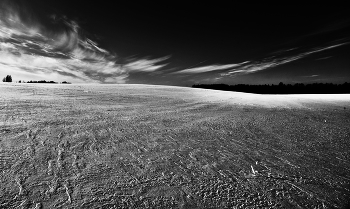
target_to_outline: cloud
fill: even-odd
[[[247,61],[245,62],[244,62],[236,64],[218,65],[212,65],[200,67],[192,68],[187,69],[175,72],[173,73],[177,74],[181,74],[186,73],[186,74],[203,73],[212,71],[223,70],[233,68],[240,66],[249,62]]]
[[[318,77],[320,75],[311,75],[307,76],[303,76],[301,77],[309,78]]]
[[[1,2],[0,3],[0,37],[1,39],[6,38],[10,38],[14,36],[24,36],[28,37],[39,36],[39,32],[41,25],[37,24],[35,20],[33,20],[33,18],[31,14],[30,14],[25,10],[21,11],[22,15],[27,17],[24,23],[19,12],[20,8],[12,2],[10,1],[3,1]]]
[[[167,64],[159,64],[170,57],[164,57],[156,59],[149,59],[145,58],[129,60],[121,66],[119,57],[98,46],[98,44],[84,35],[84,32],[76,21],[70,20],[67,17],[55,15],[50,18],[54,21],[44,24],[39,20],[25,8],[21,8],[20,5],[16,5],[10,1],[4,1],[0,3],[0,69],[7,72],[12,71],[16,73],[23,71],[28,73],[35,77],[43,74],[48,76],[47,79],[51,81],[50,75],[55,74],[74,79],[81,82],[113,83],[126,83],[130,72],[137,71],[150,72],[158,70]]]
[[[315,60],[323,60],[328,59],[334,57],[332,56],[328,56],[326,57],[322,57]]]
[[[252,73],[270,68],[275,67],[279,65],[285,64],[299,59],[302,57],[298,55],[296,56],[294,56],[282,58],[269,59],[265,59],[261,61],[254,61],[248,64],[241,66],[237,68],[232,69],[225,73],[222,73],[221,76],[235,75],[238,74],[247,74]]]
[[[234,76],[253,73],[272,68],[298,60],[304,58],[313,54],[332,49],[346,45],[350,43],[347,39],[345,39],[338,41],[340,43],[328,43],[328,45],[316,47],[311,48],[306,50],[300,49],[298,54],[297,49],[301,48],[298,47],[282,50],[276,52],[271,54],[272,56],[258,60],[253,60],[247,61],[240,63],[234,64],[212,65],[190,68],[170,73],[171,74],[197,74],[218,71],[222,71],[218,73],[221,77],[221,78],[229,76]],[[314,78],[317,75],[313,75]],[[218,80],[220,77],[216,77]],[[289,54],[294,53],[291,55]]]
[[[282,56],[285,55],[279,51],[280,55],[279,57],[275,56],[256,61],[252,61],[241,66],[231,69],[226,72],[221,74],[221,76],[232,76],[242,74],[247,74],[256,72],[271,68],[288,63],[304,58],[312,54],[313,54],[338,47],[345,45],[350,43],[350,42],[342,42],[342,43],[327,45],[329,46],[317,47],[313,48],[295,55],[286,56]],[[290,51],[289,49],[288,52]]]
[[[123,66],[130,72],[131,71],[148,72],[152,72],[158,70],[163,67],[167,65],[168,64],[158,64],[170,58],[170,56],[165,56],[167,57],[164,57],[156,59],[147,59],[145,58],[132,61],[131,61]]]
[[[333,44],[328,46],[322,47],[313,48],[313,49],[307,52],[303,53],[302,54],[306,56],[307,55],[323,51],[331,49],[345,45],[349,44],[350,42],[348,41],[343,42],[338,44]]]

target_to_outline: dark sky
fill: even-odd
[[[311,5],[281,4],[228,4],[212,1],[208,3],[185,3],[165,1],[159,4],[147,2],[118,3],[110,1],[65,1],[59,0],[4,1],[0,0],[2,9],[0,38],[2,45],[2,55],[6,61],[0,62],[0,70],[7,73],[11,70],[23,80],[44,78],[63,79],[75,82],[124,83],[135,83],[177,85],[189,86],[195,83],[225,83],[230,84],[247,83],[251,84],[294,83],[332,82],[337,83],[350,82],[350,14],[345,5],[315,4]],[[28,66],[21,62],[35,63]],[[27,34],[27,30],[36,32]]]

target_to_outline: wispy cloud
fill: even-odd
[[[126,83],[130,72],[137,71],[151,72],[159,69],[167,64],[158,64],[169,58],[147,59],[147,58],[128,60],[121,65],[117,56],[104,49],[99,47],[97,43],[86,37],[77,22],[70,20],[66,17],[52,16],[51,25],[43,24],[32,14],[25,8],[21,8],[9,1],[4,1],[0,3],[0,69],[15,72],[24,71],[32,75],[45,74],[49,80],[51,74],[57,74],[67,78],[71,78],[83,82],[99,82],[97,83],[109,82]]]
[[[146,59],[146,58],[135,60],[130,60],[129,63],[125,64],[124,67],[129,71],[149,72],[152,72],[157,70],[167,65],[167,63],[165,64],[159,64],[170,58],[170,56],[167,56],[165,57],[154,59]]]
[[[200,67],[192,68],[187,69],[175,72],[173,73],[179,74],[179,73],[183,74],[187,74],[202,73],[213,71],[224,70],[238,67],[243,65],[249,62],[247,61],[245,62],[244,62],[236,64],[217,65],[212,65]]]
[[[319,77],[319,75],[310,75],[306,76],[302,76],[302,77],[309,78]]]
[[[332,56],[328,56],[326,57],[322,57],[315,60],[323,60],[328,59],[334,57]]]
[[[293,48],[282,50],[276,52],[271,54],[272,56],[258,60],[253,60],[247,61],[240,63],[235,64],[211,65],[192,68],[189,68],[171,73],[172,74],[197,74],[209,72],[215,72],[220,71],[219,74],[221,77],[234,76],[253,73],[268,69],[275,67],[295,61],[304,58],[313,54],[332,49],[346,45],[350,43],[349,41],[344,39],[337,43],[330,43],[327,45],[319,47],[315,47],[310,49],[299,50],[299,52],[295,51],[299,48]],[[314,78],[318,75],[313,75]]]

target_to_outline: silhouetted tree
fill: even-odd
[[[12,76],[10,75],[6,75],[8,76],[4,77],[2,81],[5,82],[12,82]]]

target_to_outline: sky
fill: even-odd
[[[162,3],[142,2],[119,3],[115,1],[41,0],[0,0],[0,78],[11,74],[14,81],[44,80],[60,82],[85,83],[155,84],[160,85],[190,86],[194,84],[222,83],[229,84],[253,84],[304,83],[339,83],[350,82],[350,15],[345,4],[299,4],[286,3],[278,4],[231,3],[227,4],[217,1],[194,3],[175,1],[166,1]]]

